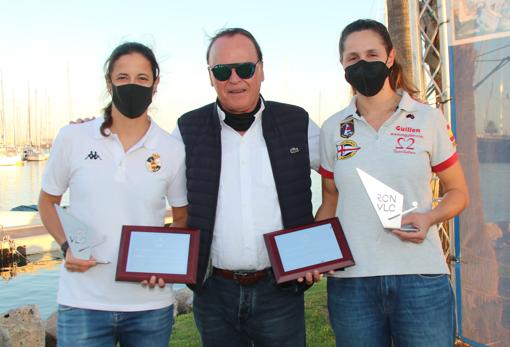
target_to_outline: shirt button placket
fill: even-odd
[[[251,212],[250,204],[251,190],[251,177],[252,173],[250,170],[250,165],[248,162],[249,154],[249,145],[244,137],[240,140],[240,150],[239,154],[240,168],[240,191],[242,204],[241,209],[243,233],[244,233],[246,242],[251,243],[251,232],[250,228]],[[245,246],[245,252],[251,252],[250,248]]]

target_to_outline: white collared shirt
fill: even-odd
[[[217,108],[221,126],[222,157],[220,183],[211,253],[212,263],[214,267],[230,270],[260,270],[271,266],[269,260],[262,234],[282,229],[283,225],[277,192],[267,149],[262,130],[262,114],[264,107],[263,102],[260,109],[255,116],[255,120],[243,136],[224,122],[225,114],[219,107]],[[308,140],[311,168],[317,171],[319,164],[319,137],[320,131],[317,125],[310,118],[308,130]],[[182,140],[178,126],[171,134]]]
[[[106,241],[93,248],[92,255],[97,259],[110,261],[110,264],[96,266],[83,273],[71,272],[62,267],[60,275],[58,296],[57,300],[59,304],[81,308],[112,311],[135,311],[156,309],[171,305],[175,301],[171,285],[149,291],[138,283],[115,281],[115,276],[121,231],[123,225],[163,226],[167,199],[171,206],[178,207],[187,205],[185,184],[184,146],[152,122],[145,136],[126,152],[116,134],[105,137],[100,134],[100,126],[104,120],[102,116],[95,120],[87,123],[66,126],[61,129],[54,142],[49,160],[42,179],[42,188],[46,193],[58,196],[70,188],[70,206],[67,211],[92,229],[98,240],[105,236]]]

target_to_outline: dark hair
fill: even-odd
[[[121,57],[129,54],[138,53],[144,56],[150,63],[154,81],[156,80],[160,72],[159,66],[153,52],[149,47],[137,42],[126,42],[116,47],[106,61],[104,65],[105,77],[106,81],[111,83],[111,77],[116,61]],[[104,137],[109,135],[104,131],[112,126],[113,120],[111,115],[112,109],[112,103],[111,100],[103,110],[105,119],[100,128],[101,133]]]
[[[360,19],[348,24],[343,30],[339,42],[339,46],[340,60],[342,60],[345,47],[345,41],[350,34],[361,31],[370,30],[378,34],[380,37],[388,55],[393,48],[393,44],[389,33],[385,25],[377,21],[370,19]],[[393,90],[402,89],[404,90],[412,96],[415,96],[419,92],[409,79],[404,75],[402,67],[395,57],[393,66],[390,68],[389,77],[390,86]]]
[[[242,35],[249,39],[254,45],[257,53],[258,60],[262,62],[263,59],[261,49],[258,43],[252,34],[248,31],[244,29],[240,28],[226,28],[228,29],[223,29],[216,33],[210,40],[209,47],[208,45],[206,56],[206,61],[209,62],[209,57],[212,45],[214,44],[216,40],[222,37],[231,37],[235,35]]]

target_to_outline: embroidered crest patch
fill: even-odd
[[[350,118],[349,119],[345,121],[340,123],[340,136],[343,138],[349,138],[354,135],[354,119]]]
[[[361,148],[362,147],[359,147],[355,141],[351,140],[345,140],[336,144],[337,154],[337,160],[344,160],[350,158],[356,154]]]
[[[160,155],[157,153],[153,153],[146,161],[146,166],[149,171],[156,172],[160,170],[161,168],[161,164]]]
[[[451,128],[449,124],[447,124],[447,128],[449,135],[451,143],[452,141],[453,146],[456,146],[456,142],[455,137]]]

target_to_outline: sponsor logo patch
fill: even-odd
[[[414,138],[410,137],[398,137],[396,141],[396,145],[393,151],[396,153],[412,154],[416,154],[415,149],[415,144],[416,140]]]
[[[356,154],[361,148],[362,147],[359,147],[355,141],[351,140],[345,140],[336,144],[337,154],[337,160],[344,160],[350,158]]]
[[[354,135],[354,120],[351,118],[346,121],[341,122],[340,125],[340,136],[343,138],[349,138]]]
[[[160,170],[161,168],[161,163],[160,156],[158,153],[154,153],[149,157],[147,158],[146,162],[146,166],[148,170],[152,172],[156,172]]]
[[[455,137],[451,128],[449,124],[447,124],[447,128],[449,135],[450,140],[453,145],[456,146],[456,142]]]
[[[390,135],[393,136],[400,138],[400,137],[409,138],[421,139],[422,138],[424,133],[422,129],[417,127],[413,127],[405,125],[396,125]],[[413,116],[414,118],[414,115],[410,115]]]

